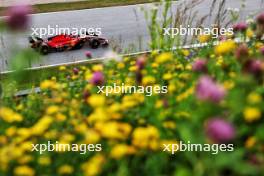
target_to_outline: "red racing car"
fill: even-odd
[[[92,35],[88,34],[80,36],[81,35],[75,35],[61,34],[46,39],[42,39],[38,37],[34,36],[29,37],[29,42],[31,46],[31,48],[33,48],[40,52],[41,54],[46,55],[49,53],[54,52],[59,52],[67,50],[80,49],[87,43],[89,44],[91,48],[95,49],[99,47],[100,46],[105,47],[109,45],[109,43],[107,39],[100,37],[96,35]]]

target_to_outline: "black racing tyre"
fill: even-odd
[[[50,51],[49,47],[47,45],[44,45],[40,46],[40,53],[44,55],[47,55]]]
[[[90,44],[91,48],[96,49],[100,46],[100,41],[96,39],[92,39],[94,40],[91,40]]]
[[[72,48],[75,49],[81,49],[84,45],[85,43],[82,41],[78,43]]]
[[[109,45],[109,43],[108,42],[104,42],[102,45],[102,47],[108,47]]]

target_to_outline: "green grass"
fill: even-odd
[[[144,3],[159,2],[159,0],[89,0],[85,1],[74,2],[62,3],[55,3],[45,4],[35,5],[33,6],[34,12],[35,13],[53,12],[58,11],[73,10],[88,9],[102,7],[108,7],[115,6],[130,5]],[[0,7],[0,15],[2,15],[4,14],[5,8],[4,7]]]

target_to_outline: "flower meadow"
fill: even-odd
[[[216,46],[211,36],[198,36],[197,41],[209,43],[202,48],[167,50],[154,50],[148,54],[130,57],[125,57],[120,60],[113,58],[103,62],[73,67],[60,66],[56,75],[51,75],[49,79],[42,80],[40,84],[41,93],[32,93],[24,97],[5,96],[1,98],[0,117],[0,175],[34,176],[57,175],[92,176],[100,175],[119,176],[159,176],[164,175],[187,176],[196,175],[231,176],[246,175],[259,176],[264,174],[264,118],[264,44],[261,39],[264,33],[264,13],[257,15],[254,22],[234,24],[235,34],[223,36]],[[176,144],[180,141],[189,142],[196,144],[234,144],[234,150],[230,152],[220,152],[214,155],[205,151],[197,152],[191,151],[171,153],[163,150],[163,144]],[[84,154],[72,151],[56,151],[40,153],[32,150],[32,144],[44,144],[48,141],[57,142],[64,144],[101,144],[102,151],[88,151]],[[110,86],[114,84],[123,85],[128,86],[149,86],[158,87],[167,86],[168,92],[150,96],[137,92],[131,94],[117,93],[111,93],[107,96],[102,93],[98,93],[98,86]],[[234,42],[236,37],[242,38],[242,42]]]

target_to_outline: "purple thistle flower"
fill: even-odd
[[[264,25],[264,13],[261,13],[257,18],[257,23],[261,25]]]
[[[220,143],[225,143],[230,141],[234,139],[235,137],[235,129],[233,125],[229,122],[221,118],[217,117],[210,119],[207,121],[206,130],[206,134],[213,142]]]
[[[146,57],[145,56],[141,56],[137,59],[136,64],[138,70],[142,70],[145,66],[146,61]]]
[[[76,75],[78,75],[79,71],[79,69],[75,67],[74,69],[73,67],[73,73]]]
[[[202,76],[198,81],[198,83],[196,87],[196,96],[199,100],[203,100],[210,101],[216,103],[220,102],[224,97],[226,93],[225,89],[220,85],[216,84],[209,76]]]
[[[248,47],[244,44],[241,45],[236,49],[235,54],[236,58],[239,59],[243,58],[247,58],[249,55]]]
[[[242,22],[235,24],[233,27],[233,28],[235,32],[242,32],[246,31],[247,27],[248,27],[247,23],[243,22]]]
[[[206,72],[207,70],[207,66],[206,68],[207,62],[207,61],[203,59],[196,59],[192,65],[192,70],[196,72]]]
[[[261,75],[262,71],[262,64],[260,60],[252,59],[251,59],[246,62],[245,63],[243,66],[243,71],[248,73],[252,74],[257,77],[260,75]]]
[[[18,6],[14,6],[10,7],[7,11],[7,15],[6,22],[7,26],[12,30],[18,31],[16,30],[26,30],[29,26],[30,21],[30,17],[27,15],[29,14],[33,11],[32,10],[31,6],[25,5],[20,5]]]
[[[260,51],[264,56],[264,47],[262,47],[261,46]]]
[[[102,72],[98,71],[99,72],[94,72],[90,81],[92,83],[90,84],[97,85],[102,85],[104,82],[104,76]]]
[[[85,54],[87,58],[92,58],[92,53],[89,51],[88,50]]]

